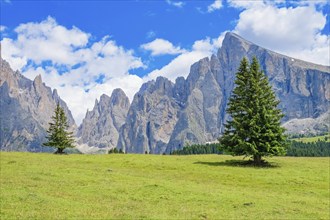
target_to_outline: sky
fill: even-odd
[[[95,101],[103,94],[110,96],[114,88],[122,88],[131,101],[143,83],[161,76],[166,77],[173,81],[180,76],[186,77],[193,63],[205,57],[209,57],[220,48],[226,32],[231,31],[254,43],[277,52],[300,59],[323,65],[330,66],[330,20],[329,16],[330,2],[321,0],[307,1],[264,0],[256,1],[221,0],[180,1],[166,0],[89,1],[85,0],[57,1],[44,1],[40,0],[30,1],[0,0],[1,12],[0,18],[1,48],[1,57],[11,64],[12,69],[21,71],[23,75],[32,80],[40,74],[44,82],[53,89],[57,89],[59,95],[68,105],[78,125],[80,124],[88,109],[93,109]]]

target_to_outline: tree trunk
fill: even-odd
[[[57,148],[57,152],[56,150],[55,154],[63,154],[63,150],[65,149],[61,148]]]
[[[254,155],[253,158],[255,164],[259,166],[261,165],[261,155]]]

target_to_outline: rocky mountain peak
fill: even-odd
[[[0,61],[1,68],[3,71],[3,73],[6,73],[13,72],[13,71],[10,67],[9,63],[5,60],[1,58]]]
[[[78,143],[82,146],[85,145],[107,149],[116,147],[119,135],[119,131],[121,127],[124,123],[126,118],[129,107],[129,100],[125,93],[120,89],[116,89],[112,91],[111,97],[105,94],[101,95],[100,101],[95,100],[95,104],[93,110],[87,112],[85,118],[82,123],[78,129],[77,135],[79,139]],[[80,149],[84,152],[84,147]]]
[[[169,96],[173,95],[172,94],[173,83],[171,81],[164,77],[158,76],[160,77],[157,77],[155,84],[155,88],[159,93],[168,95]]]
[[[54,89],[52,94],[53,98],[54,99],[58,99],[59,97],[57,90],[58,89]]]
[[[42,147],[42,143],[45,141],[46,129],[47,129],[56,105],[59,102],[61,106],[64,110],[68,119],[68,123],[71,129],[75,130],[75,123],[70,111],[64,101],[60,99],[56,91],[53,91],[43,83],[40,75],[38,76],[32,81],[23,76],[19,71],[13,71],[5,60],[1,59],[0,80],[1,78],[0,89],[1,96],[0,103],[1,130],[0,147],[1,150],[37,151],[42,151],[46,149]]]
[[[193,64],[190,69],[190,72],[187,78],[187,82],[189,86],[189,89],[192,90],[199,79],[204,78],[206,74],[210,71],[210,61],[208,57],[206,57]]]
[[[34,83],[37,84],[41,85],[42,83],[42,78],[40,74],[36,76],[34,80]]]
[[[98,106],[99,101],[97,100],[99,99],[95,99],[94,106],[93,110],[94,109]]]
[[[124,91],[120,88],[115,88],[117,89],[114,89],[111,95],[113,98],[119,98],[127,96],[126,95]]]
[[[98,105],[102,103],[106,104],[110,103],[110,97],[108,95],[104,94],[102,94],[100,98],[100,101],[98,102],[95,102],[95,105]],[[97,101],[97,99],[95,100]]]
[[[218,57],[223,56],[224,51],[233,51],[243,53],[243,54],[247,52],[253,44],[236,34],[232,32],[227,32],[224,39],[222,43],[222,47],[218,50]],[[239,55],[238,53],[237,55]]]
[[[111,95],[111,101],[112,105],[119,105],[125,108],[127,108],[128,105],[129,107],[129,102],[128,98],[123,90],[119,88],[115,88],[117,89],[114,89]]]

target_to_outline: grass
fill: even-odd
[[[0,219],[141,219],[294,219],[329,219],[330,196],[329,187],[330,181],[329,166],[329,158],[303,158],[277,157],[268,159],[272,167],[260,168],[242,165],[237,157],[213,155],[177,156],[120,154],[102,155],[62,155],[27,153],[10,153],[0,152],[1,174],[0,182],[1,186]]]
[[[291,140],[299,141],[305,143],[307,143],[319,141],[325,141],[325,140],[327,136],[327,142],[330,142],[330,134],[328,134],[326,135],[321,136],[309,137],[294,138]]]

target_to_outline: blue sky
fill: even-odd
[[[174,81],[177,76],[188,76],[190,65],[202,58],[215,53],[220,46],[226,31],[233,31],[253,42],[269,49],[297,58],[329,66],[329,1],[237,1],[233,0],[199,1],[79,1],[27,1],[1,0],[1,35],[2,57],[8,61],[13,68],[21,71],[27,78],[34,79],[39,73],[48,86],[58,89],[59,94],[68,104],[76,120],[80,123],[85,114],[87,108],[93,109],[94,100],[104,93],[110,96],[113,89],[120,86],[131,100],[142,84],[161,75]]]

